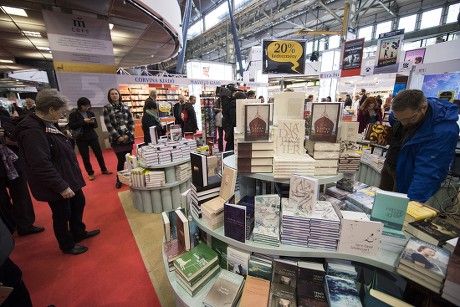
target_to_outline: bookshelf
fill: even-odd
[[[216,135],[215,134],[215,112],[214,108],[216,107],[216,103],[217,99],[216,99],[214,91],[203,91],[200,95],[201,117],[203,136],[206,139],[211,138],[215,139]]]
[[[147,213],[160,213],[164,211],[170,211],[179,207],[181,203],[181,194],[190,188],[191,184],[191,177],[180,181],[176,181],[176,175],[175,166],[190,161],[190,158],[188,158],[161,165],[153,166],[142,166],[146,169],[159,170],[163,170],[165,173],[165,185],[162,187],[149,188],[141,187],[130,187],[132,200],[135,208],[140,211]]]

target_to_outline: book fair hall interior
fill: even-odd
[[[232,306],[303,307],[326,306],[402,306],[443,307],[460,306],[460,48],[460,0],[345,0],[172,0],[168,1],[110,0],[82,1],[74,0],[2,0],[0,10],[0,306]]]

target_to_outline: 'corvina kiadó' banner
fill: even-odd
[[[305,51],[306,43],[305,41],[291,40],[263,40],[263,65],[262,72],[265,74],[290,74],[301,75],[305,73]]]

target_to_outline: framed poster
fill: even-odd
[[[402,45],[404,34],[404,29],[380,34],[377,44],[377,49],[376,54],[377,58],[376,65],[374,68],[374,74],[385,73],[390,73],[397,72],[398,68],[399,56]]]
[[[312,110],[311,114],[312,122],[310,130],[310,135],[309,139],[313,141],[317,141],[330,142],[335,143],[337,139],[338,128],[341,111],[342,110],[341,103],[333,103],[330,102],[326,103],[312,103]]]
[[[342,64],[341,77],[360,75],[361,69],[363,49],[364,47],[364,38],[359,39],[345,42],[344,47],[342,60]]]
[[[267,104],[249,104],[245,106],[245,141],[262,141],[269,140],[269,126],[270,106]]]
[[[412,62],[414,65],[419,64],[423,64],[425,52],[426,49],[424,48],[419,48],[421,49],[416,49],[407,51],[405,52],[405,56],[404,61],[412,61]]]

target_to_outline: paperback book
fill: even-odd
[[[278,125],[275,131],[275,155],[301,155],[305,153],[304,142],[305,120],[293,119],[278,119]]]
[[[176,274],[180,274],[188,283],[193,284],[213,268],[218,262],[218,257],[217,253],[204,243],[200,243],[199,245],[188,251],[184,253],[178,258],[174,261],[174,265],[176,272]]]
[[[268,305],[270,288],[270,282],[271,281],[251,276],[247,276],[242,293],[241,299],[238,306],[241,307],[245,307],[266,306]]]
[[[406,231],[416,237],[432,244],[441,246],[445,244],[448,240],[458,237],[460,233],[460,229],[448,221],[447,219],[439,217],[434,217],[434,218],[411,222],[406,227]]]
[[[203,301],[203,305],[207,307],[228,306],[236,306],[239,298],[241,294],[244,283],[244,277],[240,275],[230,272],[226,270],[221,270],[216,280],[206,296]]]
[[[297,305],[295,288],[290,287],[290,286],[285,284],[271,283],[270,289],[270,293],[269,306],[272,307],[287,306],[292,307],[296,307]]]
[[[227,270],[242,276],[246,277],[248,273],[248,267],[250,255],[250,253],[234,248],[236,247],[228,246],[227,251]]]
[[[298,206],[301,207],[303,212],[311,213],[315,211],[315,207],[318,196],[318,179],[313,177],[309,177],[303,176],[296,174],[292,174],[290,180],[289,198],[297,202]]]
[[[373,207],[371,213],[371,220],[375,221],[379,221],[383,223],[387,228],[392,228],[396,230],[402,230],[403,225],[407,210],[409,200],[406,194],[381,190],[377,190],[375,195]]]
[[[359,294],[356,287],[355,282],[350,280],[328,275],[326,275],[325,289],[327,298],[328,298],[329,306],[333,307],[354,306],[358,307],[362,306],[360,299]]]
[[[281,259],[274,259],[273,264],[272,283],[276,283],[280,284],[287,285],[295,289],[296,289],[297,285],[297,262]]]

